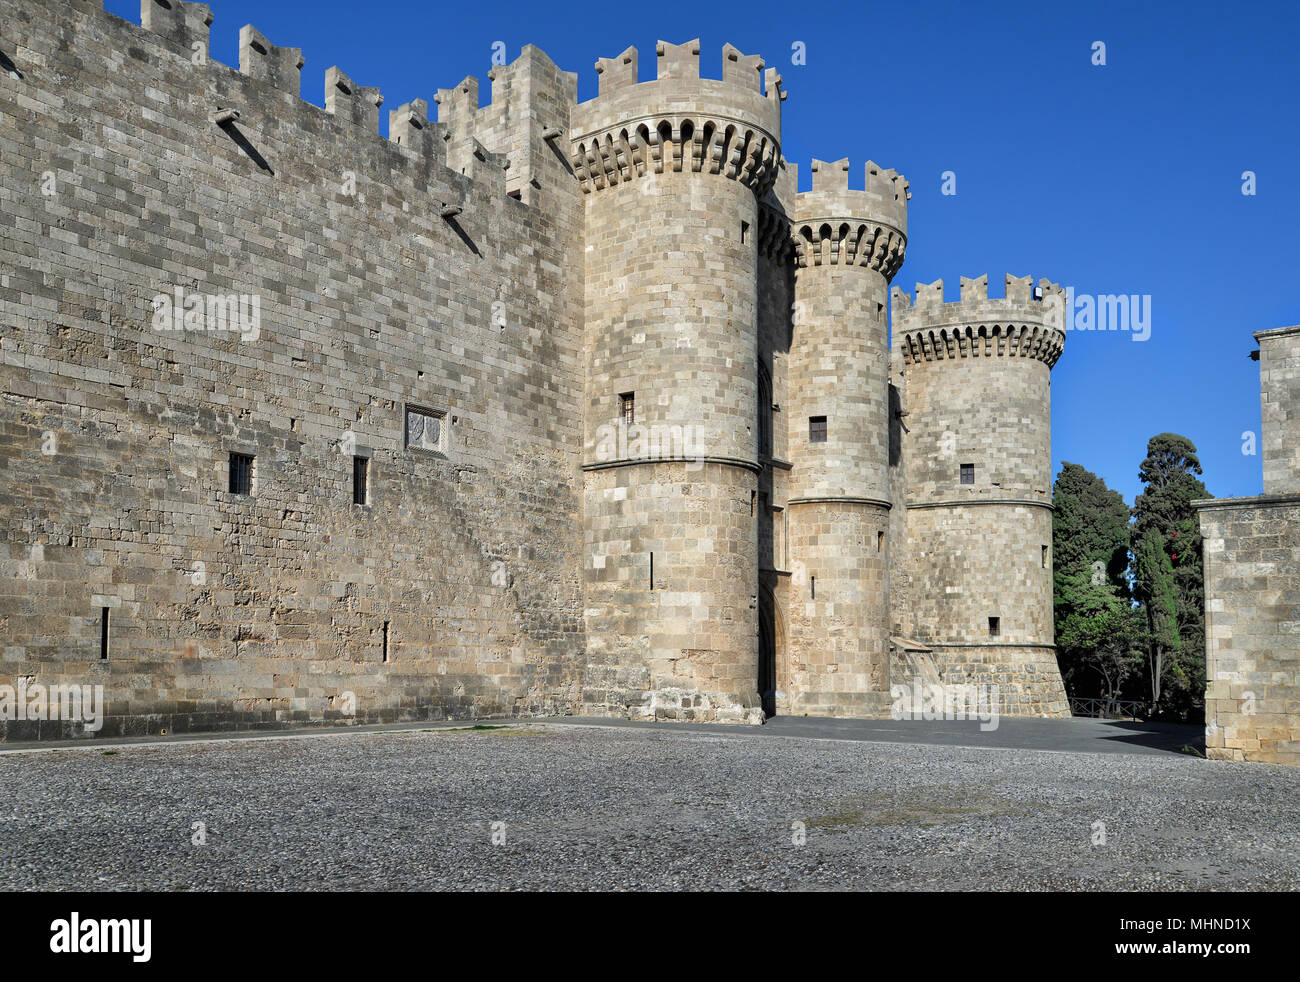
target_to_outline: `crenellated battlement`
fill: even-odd
[[[616,57],[598,59],[599,95],[579,105],[576,74],[559,72],[541,50],[528,45],[512,64],[491,69],[492,100],[479,106],[480,81],[472,75],[435,93],[436,120],[429,117],[429,100],[415,97],[390,112],[389,140],[422,159],[433,159],[466,176],[480,171],[492,185],[500,184],[500,172],[513,165],[506,187],[527,203],[532,203],[531,165],[564,140],[578,182],[586,193],[652,174],[687,172],[714,174],[743,183],[762,198],[772,187],[780,172],[780,113],[785,94],[780,73],[728,43],[722,47],[721,79],[701,78],[699,39],[677,44],[661,41],[656,44],[657,79],[638,82],[638,49],[630,47]],[[302,71],[306,60],[300,48],[277,44],[250,23],[239,30],[239,73],[286,96],[301,98]],[[187,52],[203,48],[203,63],[218,64],[207,55],[213,13],[209,5],[175,0],[141,0],[141,25]],[[377,133],[384,97],[378,88],[359,85],[338,65],[324,73],[325,111],[354,127]],[[511,120],[553,118],[553,123],[522,127],[528,132],[508,134],[514,142],[506,147],[505,98],[528,101],[522,112],[517,104],[510,111]],[[537,91],[529,79],[540,73],[560,79],[563,92],[558,101]],[[498,167],[495,157],[504,152],[507,159]]]
[[[635,100],[651,106],[655,101],[655,93],[677,88],[673,95],[693,93],[724,99],[730,89],[734,102],[751,111],[762,110],[761,114],[777,113],[775,119],[769,117],[765,122],[779,131],[779,103],[787,97],[782,88],[782,78],[776,70],[766,68],[763,58],[757,55],[746,55],[729,42],[722,47],[722,76],[721,80],[704,78],[700,74],[700,38],[678,44],[661,40],[656,43],[656,79],[645,82],[639,82],[639,50],[631,45],[617,56],[598,58],[595,63],[598,79],[598,96],[579,105],[585,111],[598,110],[601,100],[622,96],[630,90],[638,91]],[[756,96],[761,102],[752,101],[748,96]],[[669,81],[675,86],[662,86]]]
[[[429,102],[421,97],[409,100],[389,113],[389,141],[422,160],[436,163],[485,185],[489,193],[506,194],[505,172],[516,159],[520,167],[511,174],[515,197],[534,205],[536,162],[549,152],[547,143],[565,130],[571,107],[576,105],[577,74],[560,72],[540,50],[529,44],[513,63],[489,71],[493,100],[486,106],[479,107],[479,82],[469,75],[456,86],[436,91],[437,120],[429,119]],[[229,70],[209,56],[210,28],[215,18],[209,5],[175,0],[141,0],[141,27],[181,49],[197,71]],[[301,100],[301,74],[305,61],[301,48],[277,45],[250,23],[239,30],[239,74],[286,96]],[[324,75],[324,111],[359,131],[379,136],[380,109],[385,99],[378,88],[359,85],[340,66],[331,66]],[[222,106],[213,108],[247,114],[249,106]],[[538,81],[544,76],[551,89]]]
[[[890,227],[905,236],[907,231],[907,203],[911,196],[910,185],[906,178],[893,169],[885,169],[869,159],[863,167],[864,179],[861,189],[849,188],[850,161],[846,158],[831,162],[814,159],[811,164],[812,190],[796,195],[796,222],[812,223],[839,218],[865,220]]]
[[[890,281],[904,262],[906,244],[907,210],[910,188],[907,180],[892,169],[886,170],[869,160],[864,167],[864,188],[849,188],[849,160],[845,158],[834,162],[812,160],[812,190],[796,194],[793,235],[799,267],[848,266],[874,270]]]
[[[356,85],[342,70],[335,66],[327,70],[325,94],[326,110],[335,116],[371,132],[378,132],[379,109],[384,98],[377,87],[364,87]]]
[[[177,0],[141,0],[141,21],[144,28],[180,45],[191,52],[195,43],[201,44],[205,57],[208,49],[210,29],[213,17],[208,5]]]
[[[240,72],[296,97],[300,96],[301,69],[305,63],[300,48],[281,47],[273,44],[251,24],[241,28],[239,40],[239,68]]]
[[[780,160],[780,104],[784,96],[779,73],[765,68],[761,56],[745,55],[729,43],[722,48],[722,79],[701,78],[699,38],[678,45],[662,41],[656,44],[657,76],[654,81],[637,81],[639,52],[632,46],[616,57],[597,59],[598,97],[575,106],[570,144],[572,165],[585,193],[601,190],[653,174],[690,172],[718,175],[747,184],[760,198],[773,185]]]
[[[989,298],[987,274],[976,278],[960,277],[960,300],[945,302],[943,279],[929,284],[917,284],[915,303],[906,291],[896,288],[892,291],[896,345],[906,363],[972,357],[1032,357],[1052,367],[1062,354],[1066,336],[1063,329],[1064,289],[1058,284],[1042,278],[1036,291],[1031,277],[1005,276],[1005,297]]]

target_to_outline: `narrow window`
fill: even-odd
[[[815,416],[809,418],[809,443],[822,443],[827,442],[827,417],[823,416]]]
[[[995,616],[988,617],[988,629],[990,637],[996,637],[1000,636],[1000,618]]]
[[[757,493],[755,490],[751,490],[750,509],[750,514],[753,518],[755,512]]]
[[[389,659],[389,621],[384,621],[382,629],[382,659],[383,663],[387,663]]]
[[[649,555],[649,590],[654,590],[654,554],[652,551]]]
[[[635,423],[635,394],[631,392],[619,394],[619,417],[622,424],[630,426]]]
[[[359,505],[366,505],[368,501],[368,458],[360,456],[353,456],[353,503]]]
[[[960,484],[975,484],[975,468],[974,464],[960,464]]]
[[[245,454],[231,452],[229,460],[229,493],[246,496],[251,494],[253,457]]]
[[[883,544],[885,537],[884,531],[877,531],[877,549],[878,553],[883,551]]]
[[[1042,545],[1041,550],[1042,569],[1048,569],[1048,545]]]
[[[815,600],[815,575],[810,578],[810,599]]]
[[[106,660],[109,655],[110,629],[110,608],[106,606],[101,608],[100,655],[100,660]]]
[[[742,221],[741,226],[741,238],[742,244],[748,243],[749,239],[750,223]]]

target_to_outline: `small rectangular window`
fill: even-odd
[[[750,223],[742,221],[741,226],[741,238],[742,244],[748,243],[749,239]]]
[[[229,493],[246,496],[251,494],[254,456],[232,452],[229,456]]]
[[[389,621],[384,621],[382,631],[382,659],[383,663],[389,662]]]
[[[1049,548],[1047,545],[1042,545],[1041,550],[1042,569],[1048,569]]]
[[[110,608],[106,606],[101,608],[101,626],[100,638],[101,642],[100,657],[101,660],[106,660],[109,655],[110,631]]]
[[[368,458],[360,456],[353,456],[353,504],[366,505],[368,501]]]
[[[815,600],[816,596],[815,585],[815,576],[810,576],[810,599]]]
[[[619,394],[619,418],[622,424],[629,426],[635,424],[635,394],[631,392]]]
[[[406,406],[406,447],[438,452],[444,450],[445,428],[445,414],[426,409]]]
[[[809,443],[822,443],[827,442],[827,417],[823,416],[815,416],[809,418]]]
[[[877,549],[878,553],[883,551],[883,544],[885,537],[885,531],[878,531],[877,536]]]
[[[1000,618],[998,617],[992,616],[988,618],[988,631],[990,637],[996,637],[1000,636]]]
[[[960,484],[975,484],[975,464],[960,464]]]

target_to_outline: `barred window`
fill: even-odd
[[[366,505],[368,501],[368,458],[360,456],[353,456],[353,504]]]
[[[619,394],[619,417],[621,422],[625,425],[629,426],[635,424],[635,394],[631,392]]]
[[[975,484],[975,464],[960,464],[960,484]]]
[[[253,464],[254,456],[231,452],[229,459],[229,493],[246,496],[251,494]]]
[[[809,443],[822,443],[827,442],[827,417],[823,416],[815,416],[809,418]]]

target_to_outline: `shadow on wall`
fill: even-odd
[[[901,459],[902,436],[906,429],[902,421],[902,408],[901,399],[898,388],[891,382],[888,388],[888,462],[890,467],[897,467]]]
[[[219,128],[262,170],[273,176],[275,172],[267,161],[234,124],[234,122],[219,124]]]
[[[8,74],[13,78],[19,80],[23,78],[22,74],[14,63],[4,51],[0,48],[0,70]]]

